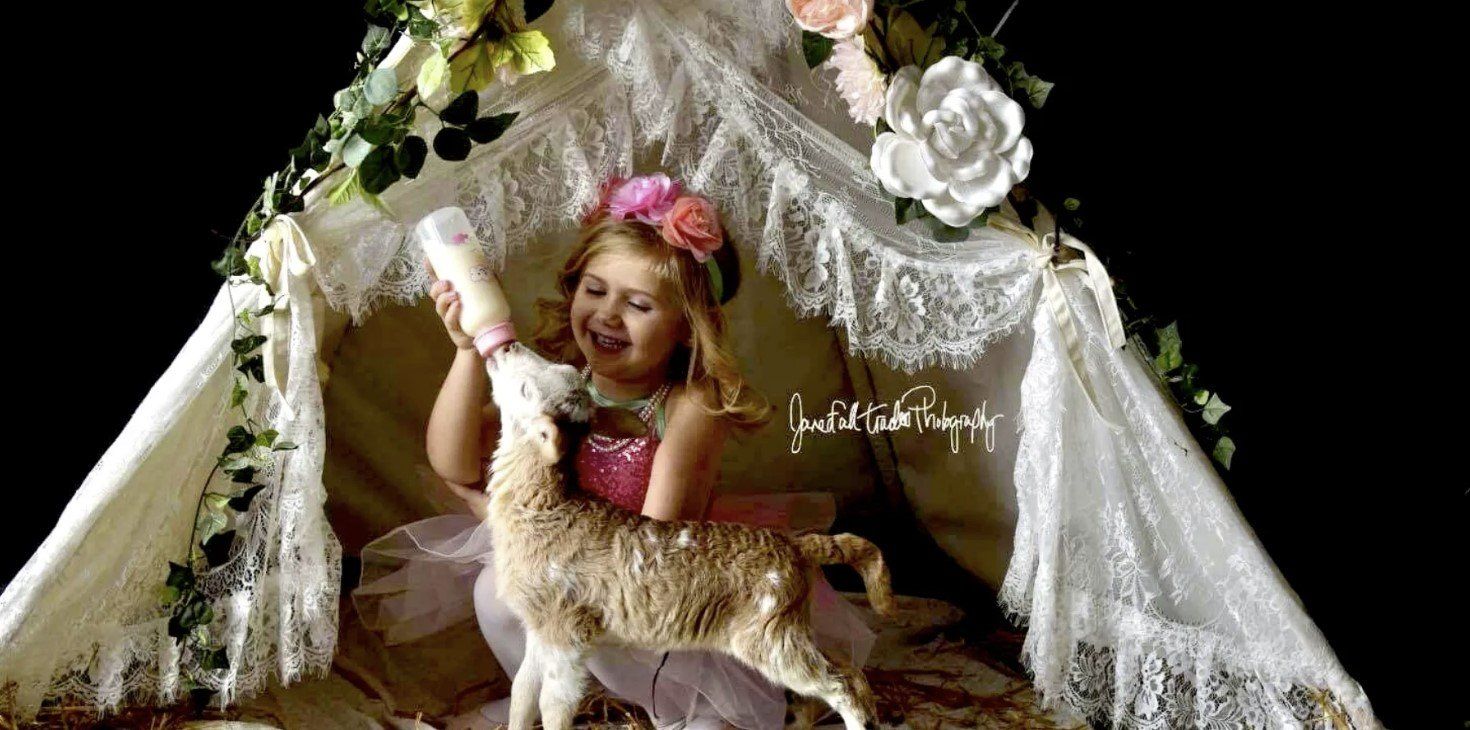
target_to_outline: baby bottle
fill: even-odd
[[[484,256],[469,220],[461,208],[452,206],[439,209],[427,215],[417,224],[415,232],[437,275],[450,281],[460,296],[460,325],[462,330],[473,337],[475,348],[486,358],[499,346],[516,339],[508,302],[488,260]]]

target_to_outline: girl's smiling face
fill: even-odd
[[[646,259],[635,254],[610,251],[595,256],[586,264],[570,307],[570,322],[575,341],[595,373],[612,380],[627,383],[642,383],[663,379],[673,350],[686,336],[686,325],[671,288],[654,273]]]

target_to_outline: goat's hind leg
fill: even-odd
[[[837,673],[842,684],[842,691],[837,695],[823,698],[843,717],[847,730],[877,728],[876,699],[860,668],[827,659],[830,670]]]
[[[736,647],[736,652],[773,681],[803,695],[822,699],[838,712],[843,719],[846,730],[867,730],[877,728],[875,699],[860,669],[835,662],[820,652],[809,630],[802,627],[791,627],[775,640],[762,642],[758,646]]]

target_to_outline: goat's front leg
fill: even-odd
[[[536,723],[538,698],[541,693],[543,678],[543,658],[545,650],[539,636],[533,631],[527,631],[524,657],[512,682],[510,714],[510,730],[532,730]]]
[[[569,730],[586,690],[589,673],[586,667],[586,655],[601,630],[600,615],[584,607],[561,601],[541,607],[534,633],[538,636],[539,658],[542,679],[540,702],[542,725],[547,730]]]
[[[547,730],[570,730],[586,689],[589,673],[585,665],[585,651],[581,649],[543,644],[540,708],[543,726]]]

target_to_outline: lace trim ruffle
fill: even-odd
[[[693,7],[676,14],[657,4],[643,4],[630,14],[606,15],[578,6],[562,25],[589,65],[531,87],[526,81],[510,89],[493,87],[484,102],[491,110],[516,109],[522,114],[508,134],[444,175],[454,185],[433,184],[387,196],[403,222],[362,210],[325,212],[314,227],[347,232],[344,248],[318,269],[319,282],[331,306],[348,311],[357,322],[386,302],[411,303],[421,298],[428,284],[418,244],[408,235],[413,212],[453,203],[465,208],[495,263],[548,230],[573,226],[592,203],[599,183],[611,173],[631,173],[634,158],[644,150],[657,149],[662,166],[717,203],[737,244],[754,253],[760,270],[784,282],[789,306],[803,316],[823,314],[845,329],[852,349],[909,371],[934,363],[955,367],[973,364],[989,344],[1022,324],[1037,277],[1033,254],[1018,240],[985,230],[967,244],[938,244],[922,233],[891,224],[891,201],[876,188],[862,154],[809,121],[744,70],[784,59],[790,37],[789,18],[769,23],[779,43],[755,52],[709,38],[752,38],[739,30],[753,22],[743,15],[726,16]],[[711,31],[701,38],[673,32],[692,21]],[[783,93],[796,100],[816,92],[793,83]]]

